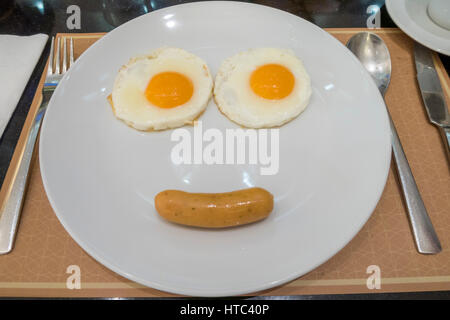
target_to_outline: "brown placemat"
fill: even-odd
[[[415,77],[415,69],[412,51],[413,41],[398,29],[380,29],[375,31],[385,40],[391,53],[393,69],[391,85],[386,96],[387,103],[397,128],[406,153],[425,203],[444,249],[440,254],[432,256],[417,254],[396,177],[392,166],[383,195],[374,213],[360,232],[346,247],[327,262],[305,276],[279,287],[254,294],[261,295],[284,295],[416,291],[450,290],[450,174],[444,147],[437,129],[428,122]],[[47,199],[42,183],[37,155],[35,156],[27,194],[14,250],[8,255],[0,256],[0,296],[37,297],[157,297],[174,295],[137,284],[118,275],[98,263],[81,249],[64,230],[55,215]],[[16,162],[24,145],[24,138],[36,109],[40,94],[41,81],[0,194],[0,202],[8,189],[8,182],[13,174]],[[103,34],[65,34],[74,38],[75,54],[76,58]],[[447,98],[447,102],[450,106],[450,79],[436,55],[436,63]],[[364,29],[327,29],[333,36],[345,43],[351,35]],[[68,289],[67,282],[72,283],[70,265],[80,267],[81,289]],[[380,288],[369,289],[366,282],[372,274],[374,266],[379,270],[381,278]]]

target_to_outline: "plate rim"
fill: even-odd
[[[222,290],[194,289],[182,289],[176,288],[162,284],[154,280],[150,281],[137,277],[114,265],[105,260],[101,255],[97,254],[93,248],[77,236],[58,211],[58,206],[50,191],[49,182],[46,177],[43,161],[40,161],[40,169],[44,188],[49,201],[53,210],[59,221],[66,231],[76,243],[80,246],[82,250],[95,260],[119,275],[144,286],[163,291],[168,293],[201,297],[224,297],[242,295],[259,292],[279,286],[305,275],[332,258],[353,240],[370,218],[379,202],[384,191],[389,174],[391,161],[391,143],[389,138],[389,142],[385,147],[387,150],[384,161],[385,167],[384,176],[382,180],[382,186],[375,197],[375,201],[368,215],[348,238],[349,239],[330,256],[322,260],[311,266],[306,271],[294,272],[283,278],[275,281],[271,281],[251,288],[236,290],[235,289],[226,291]],[[279,14],[289,15],[306,22],[313,28],[317,29],[329,39],[339,46],[346,47],[342,43],[322,28],[305,19],[285,11],[265,5],[236,1],[199,1],[175,5],[156,10],[137,17],[112,30],[106,34],[84,51],[75,62],[75,64],[86,56],[85,53],[100,45],[118,29],[125,25],[138,19],[142,19],[155,13],[162,14],[166,11],[174,10],[177,7],[186,7],[191,6],[195,7],[228,5],[229,6],[266,7],[266,9],[275,11]],[[43,159],[43,147],[46,135],[44,134],[39,142],[39,158]],[[45,115],[41,126],[44,132],[47,123]],[[388,124],[388,119],[387,110],[384,109],[385,123]],[[359,60],[349,52],[348,57],[358,62]],[[60,82],[64,83],[72,68],[65,75]],[[372,83],[374,90],[378,91],[374,82]],[[370,77],[365,68],[360,68]],[[53,104],[50,102],[49,107],[51,108]],[[57,90],[61,87],[60,85],[55,89]]]

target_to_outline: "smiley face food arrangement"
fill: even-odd
[[[196,55],[179,48],[160,48],[147,55],[133,58],[120,69],[114,83],[112,92],[108,100],[116,117],[131,127],[141,131],[154,131],[170,129],[192,124],[204,111],[212,95],[217,106],[223,115],[235,123],[248,128],[268,128],[281,126],[292,120],[304,111],[309,102],[312,92],[310,79],[302,63],[291,50],[272,48],[258,48],[239,53],[225,60],[220,67],[214,81],[206,63]],[[262,220],[269,216],[274,206],[274,201],[271,193],[261,188],[251,188],[225,193],[192,193],[176,190],[165,190],[155,196],[155,207],[158,214],[166,220],[177,224],[205,228],[224,228],[247,224]]]

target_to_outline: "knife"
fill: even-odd
[[[417,73],[417,77],[424,105],[430,121],[432,123],[438,127],[441,133],[446,151],[448,160],[450,161],[450,117],[445,100],[444,94],[434,64],[431,50],[421,45],[416,42],[414,47],[415,61]]]

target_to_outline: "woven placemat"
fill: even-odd
[[[431,256],[417,254],[395,173],[391,167],[383,195],[374,213],[360,232],[346,247],[327,262],[305,276],[279,287],[254,294],[259,295],[286,295],[410,291],[450,290],[450,174],[444,147],[437,129],[428,122],[416,80],[413,56],[413,41],[398,29],[380,29],[375,31],[384,39],[390,50],[393,68],[391,85],[386,96],[386,100],[425,203],[444,249],[440,254]],[[137,284],[118,275],[98,263],[81,249],[72,239],[58,221],[47,199],[42,183],[36,152],[14,251],[7,255],[0,256],[0,296],[45,297],[163,297],[174,295]],[[23,147],[25,136],[30,127],[32,118],[36,111],[42,85],[41,81],[0,194],[0,202],[8,191],[8,185]],[[76,57],[104,34],[60,34],[73,37]],[[436,65],[450,106],[450,79],[436,55]],[[327,29],[331,34],[344,43],[355,33],[364,29]],[[80,271],[81,289],[74,288],[73,275]],[[378,287],[371,279],[378,274],[381,280]]]

